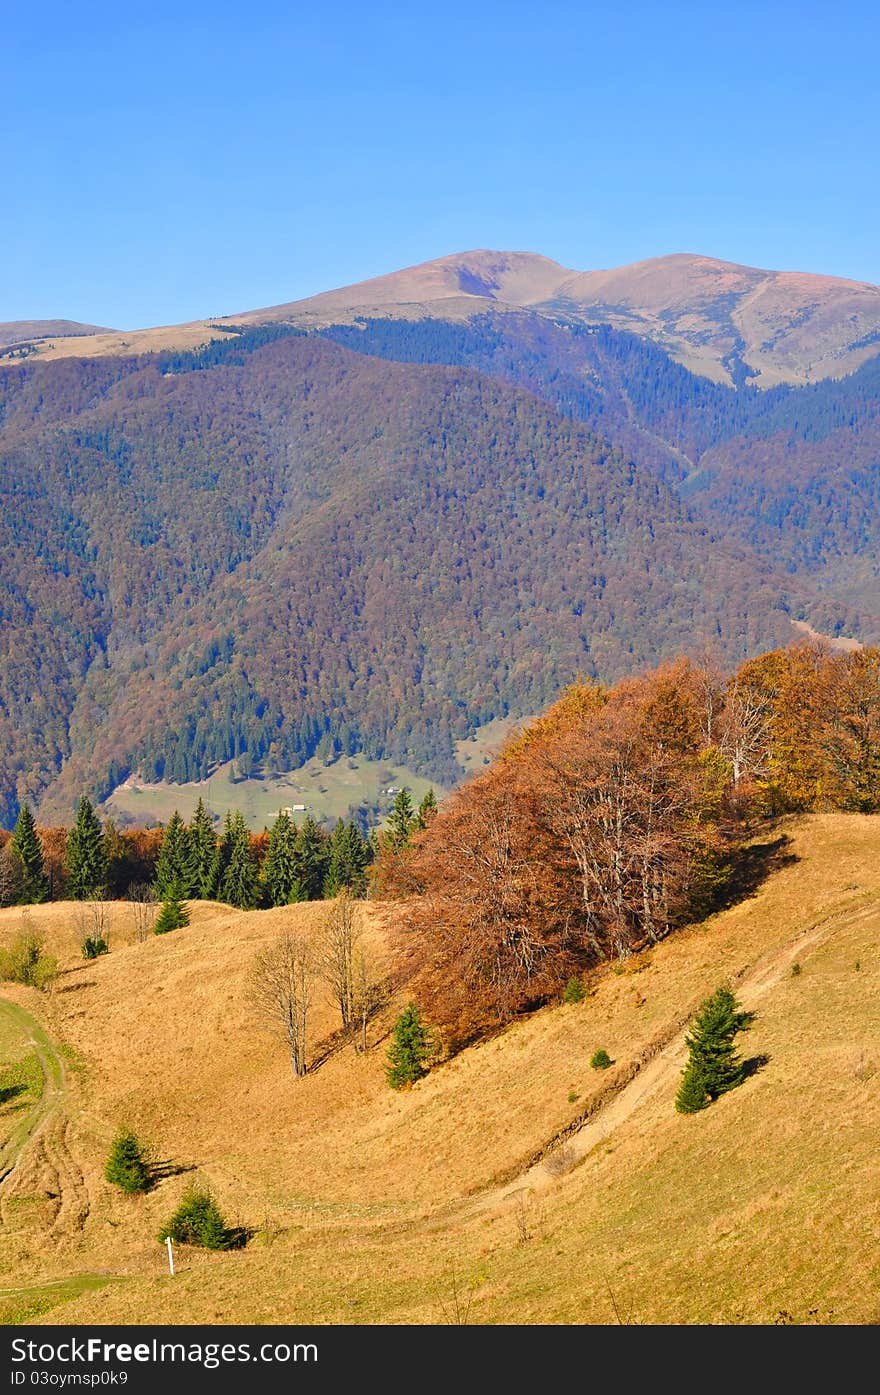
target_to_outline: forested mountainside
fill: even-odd
[[[880,359],[873,359],[849,377],[799,387],[781,386],[765,391],[741,383],[738,390],[692,374],[657,347],[632,334],[604,326],[591,329],[525,313],[477,316],[463,324],[434,320],[367,319],[322,330],[326,336],[362,352],[398,361],[468,365],[535,392],[562,414],[579,419],[665,479],[714,532],[753,546],[772,565],[806,578],[833,597],[848,599],[875,619],[880,611]]]
[[[3,655],[0,677],[0,808],[7,823],[25,797],[46,816],[68,814],[79,793],[102,797],[130,770],[173,781],[204,777],[215,764],[246,751],[269,768],[293,768],[320,746],[407,761],[445,783],[456,778],[452,741],[493,716],[538,710],[577,674],[612,679],[683,649],[711,642],[728,662],[791,639],[790,617],[803,617],[821,631],[869,632],[872,623],[835,597],[820,598],[805,578],[785,577],[749,545],[693,520],[667,478],[529,392],[469,367],[393,362],[272,326],[189,353],[22,364],[0,373],[0,453]]]

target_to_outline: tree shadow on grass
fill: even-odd
[[[760,1070],[769,1063],[770,1057],[766,1053],[762,1053],[743,1060],[742,1065],[742,1080],[744,1081],[751,1078]]]
[[[26,1092],[28,1088],[25,1084],[19,1083],[15,1083],[7,1086],[0,1086],[0,1106],[4,1106],[19,1095]]]
[[[244,1248],[257,1233],[256,1229],[252,1227],[244,1226],[227,1227],[226,1234],[227,1243],[225,1248],[230,1249],[239,1249]]]
[[[350,1028],[340,1028],[316,1043],[308,1065],[309,1074],[314,1072],[351,1043],[354,1036]]]
[[[156,1160],[148,1163],[148,1173],[151,1188],[164,1179],[185,1174],[196,1170],[196,1164],[190,1163],[178,1163],[171,1160]]]
[[[354,1045],[356,1049],[361,1036],[361,1024],[357,1022],[347,1027],[341,1027],[316,1043],[309,1065],[309,1071],[311,1074],[348,1046]],[[368,1018],[368,1025],[372,1025],[385,1005],[387,1000],[383,995],[370,1012]]]
[[[755,895],[766,880],[782,869],[796,864],[800,859],[791,849],[791,839],[786,833],[766,843],[753,844],[742,849],[733,859],[731,875],[714,900],[713,911],[723,910]]]

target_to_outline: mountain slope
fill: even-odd
[[[460,324],[425,318],[414,321],[373,318],[320,331],[325,336],[361,352],[398,361],[466,365],[534,392],[561,413],[608,437],[635,460],[664,478],[711,530],[756,550],[767,563],[861,609],[865,638],[880,636],[880,359],[874,359],[843,380],[828,380],[799,388],[781,385],[767,391],[712,383],[671,361],[662,349],[621,330],[554,324],[530,311],[499,313],[492,311]]]
[[[77,402],[72,362],[24,367],[5,381],[7,430],[0,444],[7,565],[3,576],[8,661],[0,672],[0,791],[7,820],[19,798],[43,798],[43,817],[67,815],[82,789],[104,796],[133,767],[152,779],[193,780],[244,750],[279,769],[295,767],[321,746],[404,762],[447,783],[457,777],[452,744],[487,719],[536,710],[580,672],[608,678],[709,641],[730,661],[789,640],[793,616],[826,630],[856,622],[845,606],[820,601],[808,585],[783,578],[744,545],[723,542],[690,517],[669,486],[531,395],[467,369],[382,362],[312,337],[287,336],[247,352],[231,342],[225,352],[87,366]],[[47,421],[41,404],[54,399],[63,382],[67,414]]]
[[[456,308],[462,298],[485,299],[515,306],[525,306],[548,300],[572,277],[573,273],[552,260],[534,253],[482,251],[452,255],[336,290],[325,292],[306,300],[249,312],[238,317],[244,322],[283,318],[297,319],[305,310],[320,316],[331,316],[353,308],[372,309],[450,301]]]
[[[765,271],[692,254],[675,254],[605,271],[573,272],[534,254],[479,251],[452,256],[308,299],[237,317],[244,323],[283,318],[295,323],[321,324],[370,312],[399,313],[405,308],[457,320],[491,306],[529,307],[546,316],[586,324],[610,324],[656,343],[693,371],[722,382],[756,379],[763,387],[779,382],[798,383],[845,375],[880,352],[880,288],[870,284],[805,273]]]
[[[648,260],[608,272],[591,272],[575,275],[556,290],[551,305],[587,322],[611,323],[657,342],[688,367],[720,381],[754,376],[764,387],[779,382],[803,382],[847,374],[880,351],[880,287],[814,274],[765,271],[695,255],[680,254]]]
[[[195,1322],[441,1323],[449,1320],[455,1281],[473,1323],[867,1323],[877,1318],[874,1176],[876,1170],[880,881],[880,820],[865,815],[822,815],[788,822],[760,835],[755,857],[774,869],[746,900],[593,977],[586,1002],[545,1008],[447,1063],[404,1093],[385,1084],[386,1031],[404,995],[374,1024],[365,1056],[339,1044],[309,1076],[292,1081],[283,1042],[263,1029],[247,1000],[247,975],[254,955],[287,929],[314,934],[326,909],[315,903],[247,914],[200,902],[187,929],[133,944],[127,906],[111,906],[111,953],[83,966],[71,929],[72,906],[57,904],[31,909],[63,971],[54,995],[11,990],[74,1053],[66,1155],[32,1155],[0,1201],[11,1221],[0,1230],[6,1312],[56,1323]],[[723,981],[763,980],[755,1021],[737,1044],[759,1066],[745,1084],[694,1117],[674,1111],[675,1070],[580,1163],[553,1143],[593,1106],[606,1124],[625,1079],[651,1069],[699,1002]],[[193,1177],[212,1185],[227,1216],[258,1231],[243,1251],[215,1254],[178,1250],[178,1276],[169,1284],[154,1236]],[[161,1159],[199,1171],[166,1175],[136,1204],[106,1186],[101,1173],[113,1133],[123,1119],[153,1143]],[[40,1285],[88,1270],[102,1272],[108,1287],[61,1305]],[[339,1020],[317,993],[309,1044],[316,1057]],[[368,944],[378,958],[386,929],[367,905]],[[6,944],[18,930],[19,911],[0,911],[0,937]],[[615,1062],[608,1072],[590,1069],[590,1055],[602,1045]],[[542,1177],[522,1177],[531,1159],[548,1150]],[[520,1193],[498,1196],[501,1177],[521,1179]]]
[[[116,332],[107,328],[66,320],[30,320],[0,323],[0,348],[29,341],[54,338],[81,337]]]
[[[684,252],[607,270],[576,271],[535,253],[477,250],[444,257],[301,300],[192,323],[120,333],[97,331],[80,343],[64,338],[34,344],[30,351],[40,357],[141,353],[192,346],[236,331],[237,326],[281,322],[317,329],[363,316],[413,319],[430,316],[458,324],[488,310],[499,313],[527,308],[549,320],[578,325],[612,325],[659,346],[676,361],[715,381],[739,385],[749,380],[764,388],[780,383],[799,384],[844,376],[880,354],[880,287],[866,283],[808,273],[763,270]]]

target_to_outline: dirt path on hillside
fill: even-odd
[[[43,1088],[39,1098],[28,1111],[24,1119],[18,1122],[0,1148],[0,1189],[4,1188],[17,1167],[27,1148],[56,1118],[68,1094],[65,1066],[58,1049],[37,1021],[24,1009],[8,1000],[0,998],[0,1015],[10,1021],[25,1043],[37,1057],[43,1077]]]
[[[623,1124],[630,1119],[663,1089],[673,1089],[687,1058],[686,1027],[679,1030],[625,1083],[578,1128],[563,1131],[546,1145],[540,1157],[511,1180],[484,1191],[456,1208],[460,1216],[474,1216],[515,1204],[530,1194],[538,1194],[553,1186]],[[794,963],[823,944],[841,929],[877,913],[877,902],[860,912],[838,910],[759,961],[736,978],[732,985],[744,1010],[753,1011],[764,997],[789,973]]]

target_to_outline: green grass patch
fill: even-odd
[[[111,1282],[119,1282],[111,1276],[84,1274],[46,1284],[41,1284],[13,1289],[0,1289],[0,1325],[16,1325],[24,1323],[78,1297],[84,1293],[101,1289]]]
[[[58,1054],[63,1058],[68,1069],[77,1074],[84,1074],[87,1069],[86,1063],[83,1057],[71,1046],[67,1043],[58,1041],[57,1046]]]
[[[380,823],[390,811],[395,796],[382,793],[390,787],[397,789],[405,785],[417,805],[432,786],[439,799],[443,791],[433,782],[405,767],[355,756],[339,758],[326,766],[314,757],[298,770],[280,775],[235,779],[232,762],[220,768],[209,780],[177,785],[127,782],[117,788],[103,806],[110,815],[133,824],[166,823],[176,809],[188,821],[201,797],[210,813],[222,819],[228,810],[241,811],[252,830],[271,825],[281,809],[303,804],[307,807],[291,815],[297,824],[309,816],[319,822],[348,817],[352,810],[363,806],[377,810]]]
[[[352,810],[363,806],[376,811],[380,824],[389,813],[394,799],[382,791],[407,786],[417,806],[431,787],[439,799],[445,792],[438,784],[405,766],[370,760],[361,754],[341,757],[327,764],[314,757],[295,771],[272,775],[263,774],[237,779],[234,761],[223,765],[208,780],[181,784],[145,784],[133,779],[125,782],[110,795],[103,807],[112,816],[133,824],[166,823],[176,809],[188,821],[201,797],[209,811],[222,819],[228,810],[241,811],[250,827],[257,830],[272,823],[282,807],[306,804],[306,810],[293,814],[295,823],[309,815],[319,822],[349,817]],[[531,719],[507,717],[488,722],[472,736],[455,743],[456,757],[466,776],[482,771],[516,726]]]
[[[4,1113],[9,1109],[32,1103],[41,1097],[43,1089],[43,1075],[39,1059],[36,1054],[32,1053],[8,1065],[0,1071],[0,1108]]]

